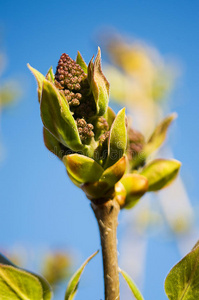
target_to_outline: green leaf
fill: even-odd
[[[194,300],[199,299],[199,247],[196,245],[191,252],[187,254],[184,258],[173,267],[167,276],[165,282],[165,291],[167,295],[169,300]]]
[[[86,75],[87,73],[87,66],[84,60],[79,51],[77,53],[76,61],[77,65],[78,63],[79,65],[83,70]]]
[[[52,66],[51,66],[46,75],[46,79],[53,83],[54,83],[54,75]]]
[[[42,287],[42,298],[38,298],[39,299],[46,300],[50,300],[52,297],[52,290],[49,284],[46,280],[46,279],[39,275],[29,271],[24,270],[20,268],[15,265],[9,260],[4,256],[0,254],[0,298],[1,300],[24,299],[34,299],[32,300],[37,299],[37,298],[2,298],[1,299],[2,295],[1,293],[5,292],[5,296],[7,297],[6,293],[10,293],[9,290],[10,288],[12,289],[13,288],[13,284],[16,284],[16,294],[17,296],[18,289],[18,287],[23,294],[23,290],[21,290],[21,286],[20,281],[24,284],[26,283],[24,282],[23,281],[23,272],[25,272],[25,274],[29,274],[32,277],[36,279],[36,283],[38,279],[40,284],[41,285],[37,285]],[[1,286],[1,276],[2,266],[9,266],[11,267],[15,270],[18,277],[19,277],[17,282],[17,278],[15,278],[16,280],[14,283],[10,282],[10,287],[5,289],[4,285]],[[10,271],[8,271],[11,275],[13,272],[9,270]],[[9,280],[9,279],[10,278],[6,279]],[[30,288],[32,288],[31,285]]]
[[[45,76],[35,69],[28,64],[27,65],[28,67],[35,77],[37,81],[38,87],[38,101],[40,102],[42,91],[43,84],[45,77]]]
[[[88,258],[76,272],[72,277],[68,284],[65,296],[65,300],[73,300],[77,291],[78,286],[79,284],[80,278],[85,267],[88,263],[99,251],[96,251],[95,253]]]
[[[124,271],[120,269],[119,270],[119,271],[122,275],[126,281],[135,298],[137,300],[144,300],[143,296],[142,295],[135,283],[129,275]]]
[[[173,160],[156,159],[144,167],[141,173],[143,175],[148,179],[149,187],[148,191],[156,191],[161,189],[165,187],[171,183],[176,177],[178,174],[181,164],[179,161],[173,159]]]
[[[88,182],[82,185],[81,187],[82,189],[86,194],[89,199],[98,198],[104,197],[113,192],[113,188],[116,183],[120,180],[124,173],[126,168],[126,157],[124,156],[117,162],[112,166],[106,169],[102,174],[99,180],[92,183]]]
[[[59,141],[44,127],[43,130],[43,136],[45,145],[50,152],[51,152],[61,159],[62,159],[62,158],[64,154],[64,152]]]
[[[83,147],[80,139],[75,121],[71,113],[67,102],[63,96],[59,92],[51,82],[44,80],[42,93],[41,100],[41,117],[44,125],[51,133],[58,140],[64,145],[69,148],[75,151],[80,151]]]
[[[176,113],[172,113],[172,114],[166,117],[155,129],[153,133],[149,139],[146,145],[143,150],[146,154],[146,157],[159,148],[163,143],[166,137],[166,134],[169,127],[173,120],[176,119],[177,115]]]
[[[112,187],[121,179],[125,172],[126,168],[126,158],[124,155],[122,158],[118,160],[115,164],[105,170],[101,176],[99,181],[108,183],[109,187]]]
[[[107,182],[103,182],[97,181],[93,183],[86,183],[82,185],[81,184],[81,189],[85,192],[86,196],[91,200],[107,196],[107,192],[109,194],[111,194],[109,193],[110,187],[108,183]],[[112,194],[111,195],[108,195],[112,197]],[[113,192],[112,190],[111,188],[111,192],[112,192]]]
[[[104,116],[104,117],[107,121],[110,128],[111,127],[114,120],[116,116],[115,112],[109,107],[108,107],[107,111]]]
[[[24,271],[19,270],[11,266],[4,265],[0,264],[0,299],[3,300],[33,300],[37,299],[39,300],[43,300],[43,296],[42,287],[38,279],[32,275]]]
[[[119,270],[119,271],[122,275],[126,281],[135,298],[137,300],[144,300],[143,296],[142,295],[135,283],[129,275],[124,271],[120,269]]]
[[[77,181],[83,183],[90,182],[94,182],[98,180],[101,176],[104,170],[98,163],[91,158],[88,157],[83,155],[77,154],[72,154],[63,157],[63,161],[66,167],[68,173]]]
[[[131,173],[133,174],[125,174],[120,181],[124,187],[126,191],[126,197],[124,207],[128,209],[131,208],[136,205],[138,201],[148,190],[148,181],[146,177],[136,173]]]
[[[105,169],[111,166],[115,163],[123,156],[126,149],[127,143],[127,133],[126,124],[125,107],[118,112],[118,113],[111,127],[108,145],[108,155],[107,160],[105,165]]]
[[[97,115],[102,116],[106,113],[108,105],[109,97],[109,84],[101,69],[101,53],[100,48],[98,48],[98,52],[95,60],[93,64],[92,59],[90,63],[89,62],[88,71],[88,78],[95,101],[96,105],[97,113]]]

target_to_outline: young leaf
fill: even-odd
[[[135,283],[126,272],[120,269],[119,270],[119,271],[122,275],[126,281],[135,298],[137,300],[144,300],[144,299],[141,293]]]
[[[51,66],[46,75],[46,79],[53,83],[54,83],[54,75],[53,71],[52,66]]]
[[[79,51],[77,53],[76,61],[77,65],[78,63],[79,65],[83,70],[86,75],[87,73],[87,66],[84,60]]]
[[[48,150],[54,154],[61,159],[62,159],[63,155],[64,155],[63,150],[61,147],[61,145],[59,141],[44,127],[43,129],[43,133],[44,143]]]
[[[41,117],[44,125],[55,137],[57,139],[64,145],[69,148],[75,151],[81,150],[83,146],[80,139],[75,121],[66,102],[59,92],[50,81],[44,80],[42,93],[41,100]]]
[[[144,151],[146,154],[146,156],[148,156],[154,151],[158,149],[163,143],[166,137],[166,135],[168,128],[174,119],[176,119],[177,115],[176,113],[172,113],[163,120],[155,129],[152,135],[149,139],[145,147],[144,146]]]
[[[175,179],[178,174],[181,164],[179,161],[173,159],[173,160],[156,159],[149,164],[144,167],[141,173],[143,175],[148,179],[149,186],[148,191],[156,191],[161,189],[168,185]]]
[[[105,165],[105,169],[111,166],[119,160],[123,155],[126,149],[127,143],[127,135],[126,124],[125,107],[118,112],[118,113],[111,127],[108,145],[108,155],[107,160]]]
[[[17,300],[21,299],[30,300],[38,299],[36,298],[25,298],[24,294],[25,295],[29,293],[31,295],[32,292],[39,293],[40,288],[42,288],[42,298],[38,298],[42,300],[51,300],[52,296],[52,290],[48,282],[43,277],[32,272],[27,271],[20,268],[15,265],[4,256],[0,254],[0,300]],[[30,284],[29,288],[28,286],[24,289],[23,285],[26,285],[26,278]],[[4,278],[4,284],[2,284],[1,279]],[[5,286],[5,282],[9,282],[9,285]],[[35,288],[32,286],[36,286],[35,291],[30,290]],[[10,288],[14,293],[10,292]],[[19,295],[22,298],[18,298]],[[9,280],[9,275],[11,277]],[[32,279],[32,284],[31,282]]]
[[[105,170],[101,176],[100,180],[98,181],[103,182],[104,182],[108,183],[109,187],[112,187],[121,179],[125,172],[126,168],[126,157],[124,156],[118,160],[115,164]]]
[[[90,182],[94,182],[98,180],[101,176],[104,170],[103,169],[98,163],[91,158],[88,157],[83,155],[77,154],[70,154],[72,155],[67,155],[63,157],[63,161],[66,167],[68,173],[77,181],[83,183]]]
[[[115,112],[109,107],[108,106],[106,114],[105,113],[104,117],[107,121],[110,128],[111,127],[114,120],[116,116]]]
[[[92,59],[90,63],[89,62],[88,71],[88,78],[95,101],[97,110],[97,115],[102,116],[105,114],[108,106],[109,96],[109,84],[101,69],[101,53],[100,48],[98,48],[98,52],[95,60],[93,64]]]
[[[79,284],[80,278],[85,267],[88,263],[99,251],[96,251],[95,253],[88,258],[76,272],[72,277],[68,284],[65,296],[65,300],[73,300],[77,291],[78,286]]]
[[[124,187],[126,192],[126,197],[124,207],[128,209],[131,208],[136,205],[138,201],[148,190],[148,181],[146,177],[136,173],[131,173],[133,174],[125,174],[120,181]]]
[[[191,252],[186,255],[182,260],[173,267],[167,276],[165,282],[165,291],[167,295],[169,300],[194,300],[199,299],[199,246],[196,245]]]
[[[110,189],[110,187],[107,182],[103,182],[97,181],[96,182],[90,183],[86,183],[82,185],[81,184],[81,188],[85,193],[88,198],[92,200],[93,199],[104,197]]]
[[[43,82],[45,78],[45,76],[35,69],[28,64],[27,65],[28,67],[35,77],[37,81],[38,87],[38,101],[40,102],[42,92]]]

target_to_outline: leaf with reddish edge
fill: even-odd
[[[104,171],[102,167],[94,160],[93,159],[83,155],[77,154],[72,154],[63,157],[63,161],[66,167],[68,173],[77,181],[82,183],[93,182],[98,181]]]
[[[148,188],[148,181],[146,177],[136,173],[131,173],[133,174],[125,174],[120,181],[124,187],[126,192],[126,197],[124,207],[128,209],[131,208],[136,205],[140,198],[147,192]]]

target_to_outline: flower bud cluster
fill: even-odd
[[[65,97],[69,104],[70,109],[73,113],[73,116],[76,121],[81,141],[86,144],[89,143],[90,139],[94,136],[94,132],[92,131],[94,128],[92,124],[88,123],[88,119],[94,115],[96,110],[95,106],[95,102],[92,93],[90,93],[90,89],[88,81],[87,76],[79,65],[72,59],[68,55],[64,53],[62,54],[58,63],[55,75],[55,84],[57,88],[63,92]]]
[[[81,141],[86,144],[94,135],[94,132],[92,131],[94,128],[94,127],[91,123],[87,123],[84,118],[80,119],[78,118],[76,121],[77,126]]]
[[[78,64],[66,54],[62,54],[58,63],[57,70],[56,69],[55,79],[60,83],[63,88],[71,91],[73,90],[78,92],[81,88],[81,84],[84,79],[86,79],[86,75]]]
[[[145,146],[145,141],[144,137],[140,132],[135,130],[131,128],[128,131],[128,141],[127,154],[129,161],[130,161],[142,151],[144,144]]]

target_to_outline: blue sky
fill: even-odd
[[[79,253],[79,263],[96,250],[100,246],[97,226],[88,201],[82,193],[70,183],[63,165],[44,148],[42,136],[42,125],[40,120],[35,81],[26,66],[27,62],[45,74],[51,65],[55,68],[60,55],[65,52],[74,58],[78,49],[83,55],[87,63],[97,51],[97,45],[95,35],[100,29],[110,26],[122,33],[139,38],[154,45],[164,55],[176,57],[182,66],[183,73],[172,96],[172,107],[179,115],[175,129],[175,137],[172,142],[176,158],[182,161],[183,167],[181,172],[193,203],[197,208],[198,194],[198,168],[199,160],[198,156],[199,144],[198,134],[199,124],[198,105],[199,93],[198,82],[199,58],[198,54],[199,44],[199,4],[197,0],[188,1],[184,0],[180,1],[175,0],[161,1],[154,0],[148,1],[141,0],[105,1],[24,1],[2,1],[0,5],[0,23],[1,45],[8,58],[8,63],[3,79],[14,77],[18,79],[24,91],[24,95],[19,104],[9,111],[2,112],[1,121],[1,136],[6,152],[6,156],[0,166],[0,201],[1,205],[0,216],[0,247],[9,247],[17,243],[30,247],[39,247],[48,246],[67,247]],[[146,287],[144,291],[146,299],[166,299],[163,289],[163,279],[169,269],[179,258],[174,247],[172,249],[167,246],[165,251],[161,242],[152,240],[149,244],[149,252],[153,259],[158,256],[158,261],[165,260],[161,276],[154,275],[157,285],[148,278]],[[98,300],[103,299],[103,290],[101,260],[99,254],[88,268],[76,299]],[[159,267],[149,264],[147,268],[147,276],[152,277],[150,271]],[[122,234],[122,227],[119,231],[119,239]]]

